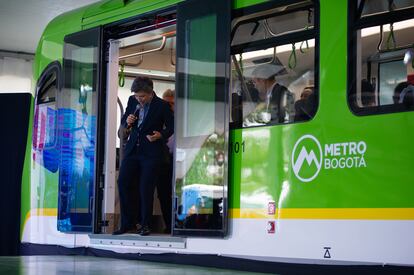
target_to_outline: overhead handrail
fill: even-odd
[[[136,67],[137,67],[143,63],[143,59],[144,59],[143,55],[138,56],[140,57],[138,61],[139,62],[134,63],[130,62],[126,62],[124,59],[121,63],[120,61],[121,65]]]
[[[256,62],[252,62],[255,64],[251,65],[247,65],[245,66],[244,67],[243,62],[241,57],[240,59],[240,67],[242,72],[244,68],[245,69],[255,67],[259,65],[270,64],[274,63],[277,59],[277,55],[276,50],[277,47],[274,47],[273,49],[273,53],[272,57],[270,61],[260,62],[262,63]],[[241,54],[240,53],[240,58],[241,56]]]
[[[268,19],[264,19],[264,24],[263,24],[267,32],[272,36],[273,36],[273,37],[278,35],[277,33],[272,30],[267,20]]]
[[[161,45],[157,48],[143,51],[126,55],[118,57],[120,61],[137,56],[143,55],[154,52],[163,50],[165,48],[167,37],[163,35]]]
[[[134,47],[138,45],[146,44],[152,42],[159,41],[157,40],[163,39],[159,48],[139,52],[126,55],[122,56],[119,57],[119,61],[121,61],[132,57],[145,55],[146,54],[154,52],[163,50],[166,44],[167,37],[168,38],[173,37],[177,34],[175,30],[170,32],[162,34],[161,36],[154,37],[150,39],[126,46],[128,47],[123,47],[125,50],[125,48]]]

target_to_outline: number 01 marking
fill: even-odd
[[[232,153],[234,153],[238,154],[240,152],[244,153],[245,151],[245,141],[240,142],[242,143],[238,142],[230,142],[229,146]]]

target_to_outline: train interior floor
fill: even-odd
[[[188,265],[181,265],[130,260],[124,260],[86,256],[23,256],[19,257],[15,256],[12,257],[0,257],[0,274],[8,274],[12,275],[17,274],[21,275],[32,274],[46,274],[50,275],[59,274],[106,274],[110,275],[121,274],[150,274],[161,275],[165,274],[172,275],[176,274],[179,275],[192,274],[196,275],[219,274],[251,274],[264,274],[262,273],[257,273],[201,267]]]

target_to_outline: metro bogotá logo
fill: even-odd
[[[367,167],[365,159],[365,153],[367,150],[367,145],[364,141],[354,142],[344,142],[325,144],[323,148],[318,140],[318,139],[311,135],[307,134],[298,139],[294,146],[291,158],[292,169],[296,177],[303,182],[310,182],[316,178],[322,168],[326,169],[337,169],[356,168]]]
[[[314,136],[310,135],[304,135],[297,141],[293,149],[291,161],[292,161],[293,172],[298,179],[304,182],[309,182],[313,180],[319,173],[321,169],[323,159],[322,154],[322,150],[321,146],[319,142]]]

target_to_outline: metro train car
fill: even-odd
[[[55,245],[72,248],[79,247],[126,255],[151,255],[159,259],[172,253],[184,257],[194,255],[214,256],[247,262],[334,265],[414,265],[414,182],[412,173],[414,125],[414,0],[318,0],[187,0],[106,0],[62,14],[49,23],[39,41],[34,64],[34,87],[22,182],[21,205],[21,242],[25,247]],[[120,225],[117,179],[122,156],[122,141],[117,134],[130,92],[131,83],[137,75],[153,79],[155,93],[161,96],[166,89],[175,90],[175,140],[172,185],[171,228],[165,228],[158,200],[155,194],[151,236],[131,234],[111,235]]]

